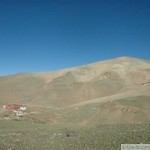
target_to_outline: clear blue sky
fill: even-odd
[[[11,74],[21,72],[32,72],[51,71],[90,63],[122,56],[129,56],[147,59],[150,59],[150,0],[0,0],[0,75]]]

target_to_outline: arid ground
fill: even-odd
[[[150,61],[128,57],[122,57],[114,59],[103,61],[83,66],[65,69],[53,72],[27,73],[22,73],[6,76],[0,76],[0,149],[13,150],[29,150],[35,149],[44,150],[48,149],[55,150],[75,150],[79,149],[84,150],[119,150],[121,143],[141,143],[150,144],[150,137],[148,133],[150,132]],[[18,104],[26,107],[26,110],[19,110],[7,108],[3,108],[4,104],[6,106],[9,104]]]

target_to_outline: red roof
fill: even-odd
[[[22,105],[16,104],[8,104],[7,106],[6,104],[6,109],[11,110],[16,110],[21,109],[19,108],[23,106]]]

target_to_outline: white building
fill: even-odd
[[[23,110],[22,111],[26,110],[26,107],[25,106],[21,106],[19,110]]]

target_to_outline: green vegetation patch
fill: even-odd
[[[90,127],[86,127],[76,126],[72,124],[46,124],[34,123],[22,121],[17,121],[1,120],[0,125],[0,149],[3,150],[7,149],[24,150],[30,149],[31,150],[55,150],[53,149],[60,150],[84,150],[82,149],[91,150],[109,150],[107,149],[116,150],[120,150],[120,145],[124,143],[131,143],[138,144],[136,143],[150,144],[150,135],[149,137],[150,129],[150,124],[145,124],[123,125],[99,125]]]

